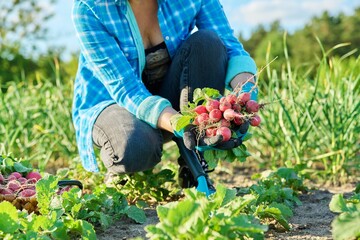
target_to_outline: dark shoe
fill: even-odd
[[[196,186],[197,184],[190,170],[181,156],[178,160],[179,168],[178,182],[182,189],[183,188],[191,188]]]
[[[183,188],[188,188],[197,187],[198,183],[197,180],[195,180],[189,168],[182,157],[181,156],[178,160],[179,168],[179,174],[178,179],[179,185]],[[209,192],[215,192],[215,188],[212,182],[209,178],[208,174],[206,172],[205,176],[209,190],[211,191]]]

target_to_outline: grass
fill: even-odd
[[[324,56],[315,67],[317,73],[312,76],[309,71],[301,73],[292,70],[286,47],[284,47],[287,61],[279,77],[278,72],[268,67],[267,72],[269,80],[263,87],[261,100],[270,103],[265,111],[262,110],[263,128],[255,132],[255,136],[252,140],[251,145],[253,149],[255,159],[265,167],[276,168],[280,166],[297,166],[303,169],[303,173],[319,181],[337,184],[347,182],[351,176],[356,177],[360,162],[359,149],[360,144],[359,140],[360,132],[359,120],[360,114],[360,98],[359,94],[360,74],[359,70],[360,58],[355,59],[348,56],[343,58],[329,57],[330,52],[324,52]]]
[[[14,82],[8,82],[7,87],[7,92],[0,95],[0,110],[1,114],[0,123],[0,134],[2,137],[0,143],[0,149],[2,154],[12,154],[20,158],[24,158],[33,161],[36,166],[43,170],[50,164],[62,162],[64,165],[77,155],[73,126],[71,120],[71,113],[72,85],[64,83],[57,73],[58,66],[54,63],[55,70],[54,79],[43,79],[39,76],[36,82],[27,82],[25,76],[22,81]]]

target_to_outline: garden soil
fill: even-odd
[[[271,224],[269,226],[269,231],[266,232],[265,239],[274,240],[303,240],[307,239],[322,240],[332,239],[331,230],[331,223],[336,215],[329,210],[329,204],[333,195],[337,193],[350,194],[355,188],[355,184],[347,184],[340,187],[328,186],[310,186],[307,184],[305,185],[311,189],[308,192],[298,196],[303,205],[297,206],[293,209],[294,215],[289,221],[291,226],[291,231],[283,231],[282,229]],[[156,224],[158,220],[155,208],[145,209],[147,220],[145,224],[138,224],[130,219],[123,219],[117,222],[111,227],[102,232],[98,232],[98,239],[109,240],[123,240],[139,238],[140,239],[147,239],[144,227],[150,224]],[[255,183],[251,178],[253,171],[243,168],[233,168],[230,173],[228,169],[227,172],[221,171],[211,174],[217,174],[218,178],[216,180],[229,187],[248,187]]]

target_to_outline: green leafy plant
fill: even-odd
[[[305,188],[302,184],[302,179],[299,177],[294,169],[287,168],[283,168],[272,173],[268,176],[260,180],[249,188],[229,189],[220,184],[218,185],[215,193],[207,198],[205,195],[193,189],[185,189],[185,198],[179,202],[173,202],[157,207],[157,211],[160,222],[155,225],[150,225],[146,227],[147,235],[150,239],[246,239],[250,238],[259,239],[263,239],[264,235],[268,228],[266,223],[276,221],[284,230],[290,230],[290,226],[287,220],[293,215],[292,208],[296,205],[302,204],[297,197],[297,193]]]
[[[31,162],[27,160],[23,160],[12,157],[14,156],[8,155],[3,155],[1,156],[0,157],[0,170],[1,174],[6,175],[8,175],[14,172],[18,172],[24,174],[25,174],[33,170]]]
[[[360,230],[359,226],[360,218],[360,194],[359,189],[360,183],[354,194],[350,197],[346,199],[344,198],[343,194],[335,194],[332,198],[329,207],[331,211],[339,214],[332,222],[331,227],[332,225],[332,233],[334,240],[360,239]]]
[[[156,207],[160,222],[155,225],[149,225],[145,228],[149,239],[227,239],[244,239],[249,238],[262,239],[264,233],[268,228],[260,223],[254,216],[243,213],[244,208],[252,201],[251,196],[241,197],[236,197],[236,191],[228,189],[221,185],[218,185],[216,193],[208,198],[203,194],[193,189],[185,189],[185,199],[179,202],[174,202]]]
[[[254,198],[252,203],[247,210],[247,212],[252,214],[263,220],[276,220],[285,230],[291,230],[287,220],[293,215],[292,208],[296,205],[301,205],[301,201],[297,197],[299,192],[307,190],[303,183],[302,178],[298,176],[297,172],[291,168],[280,168],[276,171],[273,171],[265,177],[256,174],[253,178],[258,179],[258,182],[247,188],[238,188],[238,195],[243,196],[241,195],[251,194]]]
[[[137,173],[120,175],[113,179],[113,184],[116,189],[123,194],[127,196],[127,200],[132,204],[137,203],[141,205],[153,204],[157,202],[162,202],[170,198],[180,190],[174,186],[175,181],[174,178],[175,174],[172,170],[168,169],[163,169],[156,171],[153,169],[151,169],[146,171]]]

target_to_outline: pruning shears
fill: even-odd
[[[206,177],[207,174],[201,165],[200,161],[199,156],[194,150],[189,150],[184,144],[184,143],[181,138],[173,138],[176,143],[179,149],[180,153],[191,172],[194,178],[197,182],[197,188],[196,186],[197,191],[205,193],[207,197],[214,193],[215,191],[211,188],[209,186]]]

